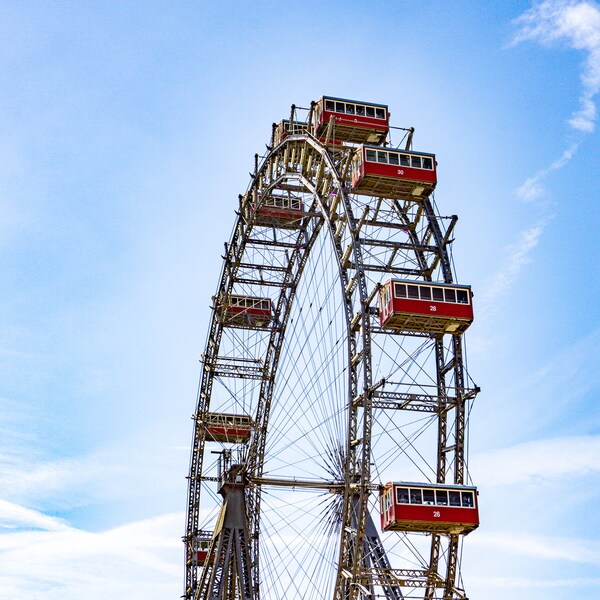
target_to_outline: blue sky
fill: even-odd
[[[477,319],[467,336],[469,371],[482,390],[471,418],[471,473],[481,492],[482,526],[465,541],[463,572],[470,597],[556,600],[594,596],[600,584],[600,410],[600,322],[598,314],[600,147],[596,115],[600,76],[600,4],[591,1],[419,2],[19,2],[0,3],[0,285],[0,598],[167,598],[181,595],[186,476],[197,382],[213,294],[239,193],[245,191],[255,152],[263,152],[272,122],[288,115],[291,103],[303,106],[325,94],[389,104],[394,126],[415,126],[414,148],[436,153],[439,163],[436,201],[443,214],[459,214],[454,254],[460,281],[474,286]]]

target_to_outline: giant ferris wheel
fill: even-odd
[[[466,371],[463,335],[473,319],[471,287],[456,284],[451,252],[456,215],[442,216],[432,198],[437,179],[435,155],[412,150],[413,129],[396,129],[401,141],[393,146],[387,106],[324,96],[305,109],[293,106],[289,118],[274,126],[266,156],[257,156],[247,192],[239,197],[233,234],[225,247],[221,276],[212,305],[212,316],[202,362],[189,475],[184,598],[189,600],[370,599],[466,599],[460,568],[463,538],[479,525],[477,491],[470,480],[467,465],[468,415],[478,390]]]

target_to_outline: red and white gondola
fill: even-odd
[[[357,148],[352,164],[352,191],[358,194],[398,199],[402,198],[416,200],[429,196],[434,191],[437,181],[435,154],[433,154],[363,145]]]
[[[439,533],[451,535],[468,534],[479,526],[477,488],[470,486],[400,482],[390,482],[385,485],[380,495],[381,509],[381,526],[383,531],[402,531]]]
[[[325,139],[330,122],[333,118],[331,141],[357,143],[383,143],[389,130],[389,113],[387,105],[375,104],[324,96],[315,105],[313,134],[319,139]]]
[[[247,443],[250,439],[254,427],[254,423],[251,417],[247,415],[243,415],[226,413],[208,413],[202,422],[205,432],[205,437],[207,441],[212,441],[228,443]]]
[[[414,281],[390,279],[383,284],[379,294],[378,305],[381,328],[396,330],[441,334],[447,333],[461,334],[469,327],[473,320],[472,292],[470,286]]]
[[[307,133],[308,129],[308,125],[306,122],[298,121],[291,121],[287,119],[283,119],[276,125],[274,124],[274,136],[273,142],[275,146],[279,145],[282,141],[290,135],[301,135]]]
[[[254,328],[265,328],[269,326],[272,321],[273,317],[272,301],[268,298],[264,298],[235,295],[230,295],[220,307],[221,315],[224,325]]]
[[[260,226],[274,227],[282,229],[296,229],[300,227],[304,215],[302,199],[289,192],[282,191],[277,193],[273,193],[257,204],[253,202],[250,203],[250,209],[254,214],[254,224]]]
[[[195,538],[193,545],[188,551],[189,552],[187,561],[188,565],[201,566],[205,564],[208,559],[211,544],[214,532],[205,530],[200,530]]]

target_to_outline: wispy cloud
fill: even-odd
[[[475,472],[478,483],[485,485],[506,485],[560,478],[568,476],[583,476],[600,472],[600,436],[575,436],[532,441],[476,455],[471,459],[471,470]]]
[[[597,540],[577,539],[563,537],[541,536],[510,532],[503,532],[493,533],[479,532],[474,536],[470,537],[469,542],[474,546],[492,548],[497,552],[505,552],[512,555],[533,557],[548,560],[555,560],[600,566],[600,547]]]
[[[540,170],[532,176],[528,177],[522,185],[516,190],[516,194],[525,202],[530,202],[542,196],[544,192],[542,182],[550,172],[560,169],[569,162],[579,147],[579,143],[576,143],[563,152],[560,158],[556,160],[549,166]]]
[[[0,500],[0,529],[17,529],[25,527],[31,529],[40,529],[50,531],[61,531],[69,528],[64,521],[51,516],[46,515],[38,511],[32,510],[14,503],[9,502],[5,500]]]
[[[68,600],[84,597],[93,600],[109,597],[120,598],[130,597],[157,600],[168,597],[177,597],[181,591],[182,544],[180,536],[184,515],[180,513],[162,515],[154,518],[131,523],[102,532],[91,532],[71,527],[58,519],[18,506],[0,502],[0,516],[11,531],[0,536],[0,599],[9,599],[26,597],[35,599]]]
[[[480,423],[479,428],[486,432],[483,436],[478,435],[478,443],[484,448],[510,447],[525,440],[538,439],[552,440],[559,446],[567,438],[581,444],[586,439],[593,445],[593,438],[586,438],[585,434],[595,434],[594,424],[600,419],[597,400],[600,383],[600,327],[571,343],[555,349],[543,364],[534,358],[529,369],[524,369],[522,377],[513,380],[509,377],[502,387],[493,386],[486,389],[487,407],[487,423]],[[514,476],[523,477],[528,458],[529,446],[519,446],[519,451],[509,457],[513,450],[501,450],[500,454],[507,453],[504,461],[503,478],[510,477],[513,467],[508,461],[514,460],[515,469]],[[478,481],[481,474],[492,485],[485,458],[476,455],[471,462],[474,479]],[[476,338],[478,346],[485,348],[486,338]],[[491,460],[500,457],[493,451],[489,456]],[[533,450],[539,445],[550,442],[534,442]],[[573,467],[577,468],[578,462],[573,457]],[[559,457],[557,466],[562,464],[563,458]],[[540,462],[544,458],[536,451]],[[548,477],[549,468],[544,476]]]
[[[17,461],[13,460],[5,460],[5,456],[0,456],[0,494],[4,497],[18,502],[27,498],[32,503],[44,502],[46,506],[55,507],[59,504],[71,506],[77,506],[88,499],[91,493],[97,492],[99,481],[114,481],[124,468],[116,463],[112,472],[109,464],[99,461],[98,457],[91,456],[77,459],[64,459],[53,461],[30,462],[25,459]]]
[[[543,598],[582,598],[595,597],[600,581],[597,568],[600,563],[599,540],[565,536],[533,535],[517,528],[513,531],[491,532],[482,528],[470,536],[465,550],[470,556],[464,567],[468,572],[466,577],[470,596],[496,600],[502,600],[508,597],[518,599]],[[509,523],[511,519],[508,514],[504,516]]]
[[[491,588],[502,589],[510,588],[523,589],[535,589],[597,587],[600,586],[600,578],[586,578],[554,579],[543,578],[541,579],[517,577],[484,577],[477,575],[472,575],[469,577],[470,589],[474,586],[481,586],[488,590]]]
[[[545,0],[537,3],[513,22],[517,29],[512,41],[513,45],[529,40],[540,42],[545,46],[557,42],[565,43],[569,48],[582,51],[586,54],[581,73],[582,90],[579,97],[580,108],[572,114],[568,122],[573,130],[583,133],[591,133],[595,128],[597,112],[594,98],[600,90],[600,4],[586,0]],[[579,143],[574,143],[562,155],[549,166],[528,177],[516,191],[517,196],[525,202],[530,202],[539,198],[544,194],[543,180],[552,172],[560,169],[571,160],[578,148]]]
[[[3,411],[10,411],[12,404],[0,404],[2,409],[0,418],[0,497],[4,500],[46,512],[61,512],[106,501],[115,502],[127,513],[131,504],[142,502],[147,509],[150,505],[160,512],[165,510],[164,502],[168,494],[185,497],[185,480],[182,475],[186,470],[188,448],[176,449],[171,442],[180,440],[176,435],[166,436],[158,442],[153,428],[149,427],[131,432],[128,438],[108,440],[106,444],[87,453],[61,458],[46,456],[37,440],[20,439],[10,433],[25,428],[22,414],[17,413],[6,419]],[[162,482],[158,490],[156,480]]]
[[[532,254],[537,246],[547,223],[546,219],[521,231],[514,242],[505,247],[499,263],[479,288],[480,290],[474,300],[478,326],[469,337],[469,345],[472,352],[483,353],[489,350],[496,341],[499,333],[497,326],[497,315],[505,306],[505,299],[523,271],[533,260]]]
[[[600,90],[600,6],[595,2],[587,0],[545,0],[534,6],[514,21],[518,29],[513,39],[514,44],[529,40],[535,40],[547,45],[553,42],[563,42],[573,49],[585,51],[586,55],[581,75],[582,91],[580,98],[580,109],[571,116],[569,123],[572,128],[584,132],[594,131],[597,114],[594,98]]]
[[[546,224],[545,220],[522,231],[515,243],[507,247],[505,257],[499,269],[486,285],[477,304],[479,312],[489,317],[497,305],[498,298],[508,291],[525,266],[531,262],[531,253],[538,244]]]

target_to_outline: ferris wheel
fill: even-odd
[[[468,415],[479,389],[470,379],[465,366],[463,335],[473,319],[471,287],[455,283],[450,250],[456,217],[440,215],[431,197],[437,181],[435,155],[412,150],[413,129],[403,131],[402,147],[391,145],[388,106],[324,96],[305,110],[292,106],[290,117],[275,125],[265,157],[257,156],[248,191],[239,198],[234,229],[225,251],[202,363],[190,464],[186,534],[185,599],[237,600],[410,598],[455,600],[466,597],[460,569],[463,538],[479,525],[477,492],[467,473]]]

